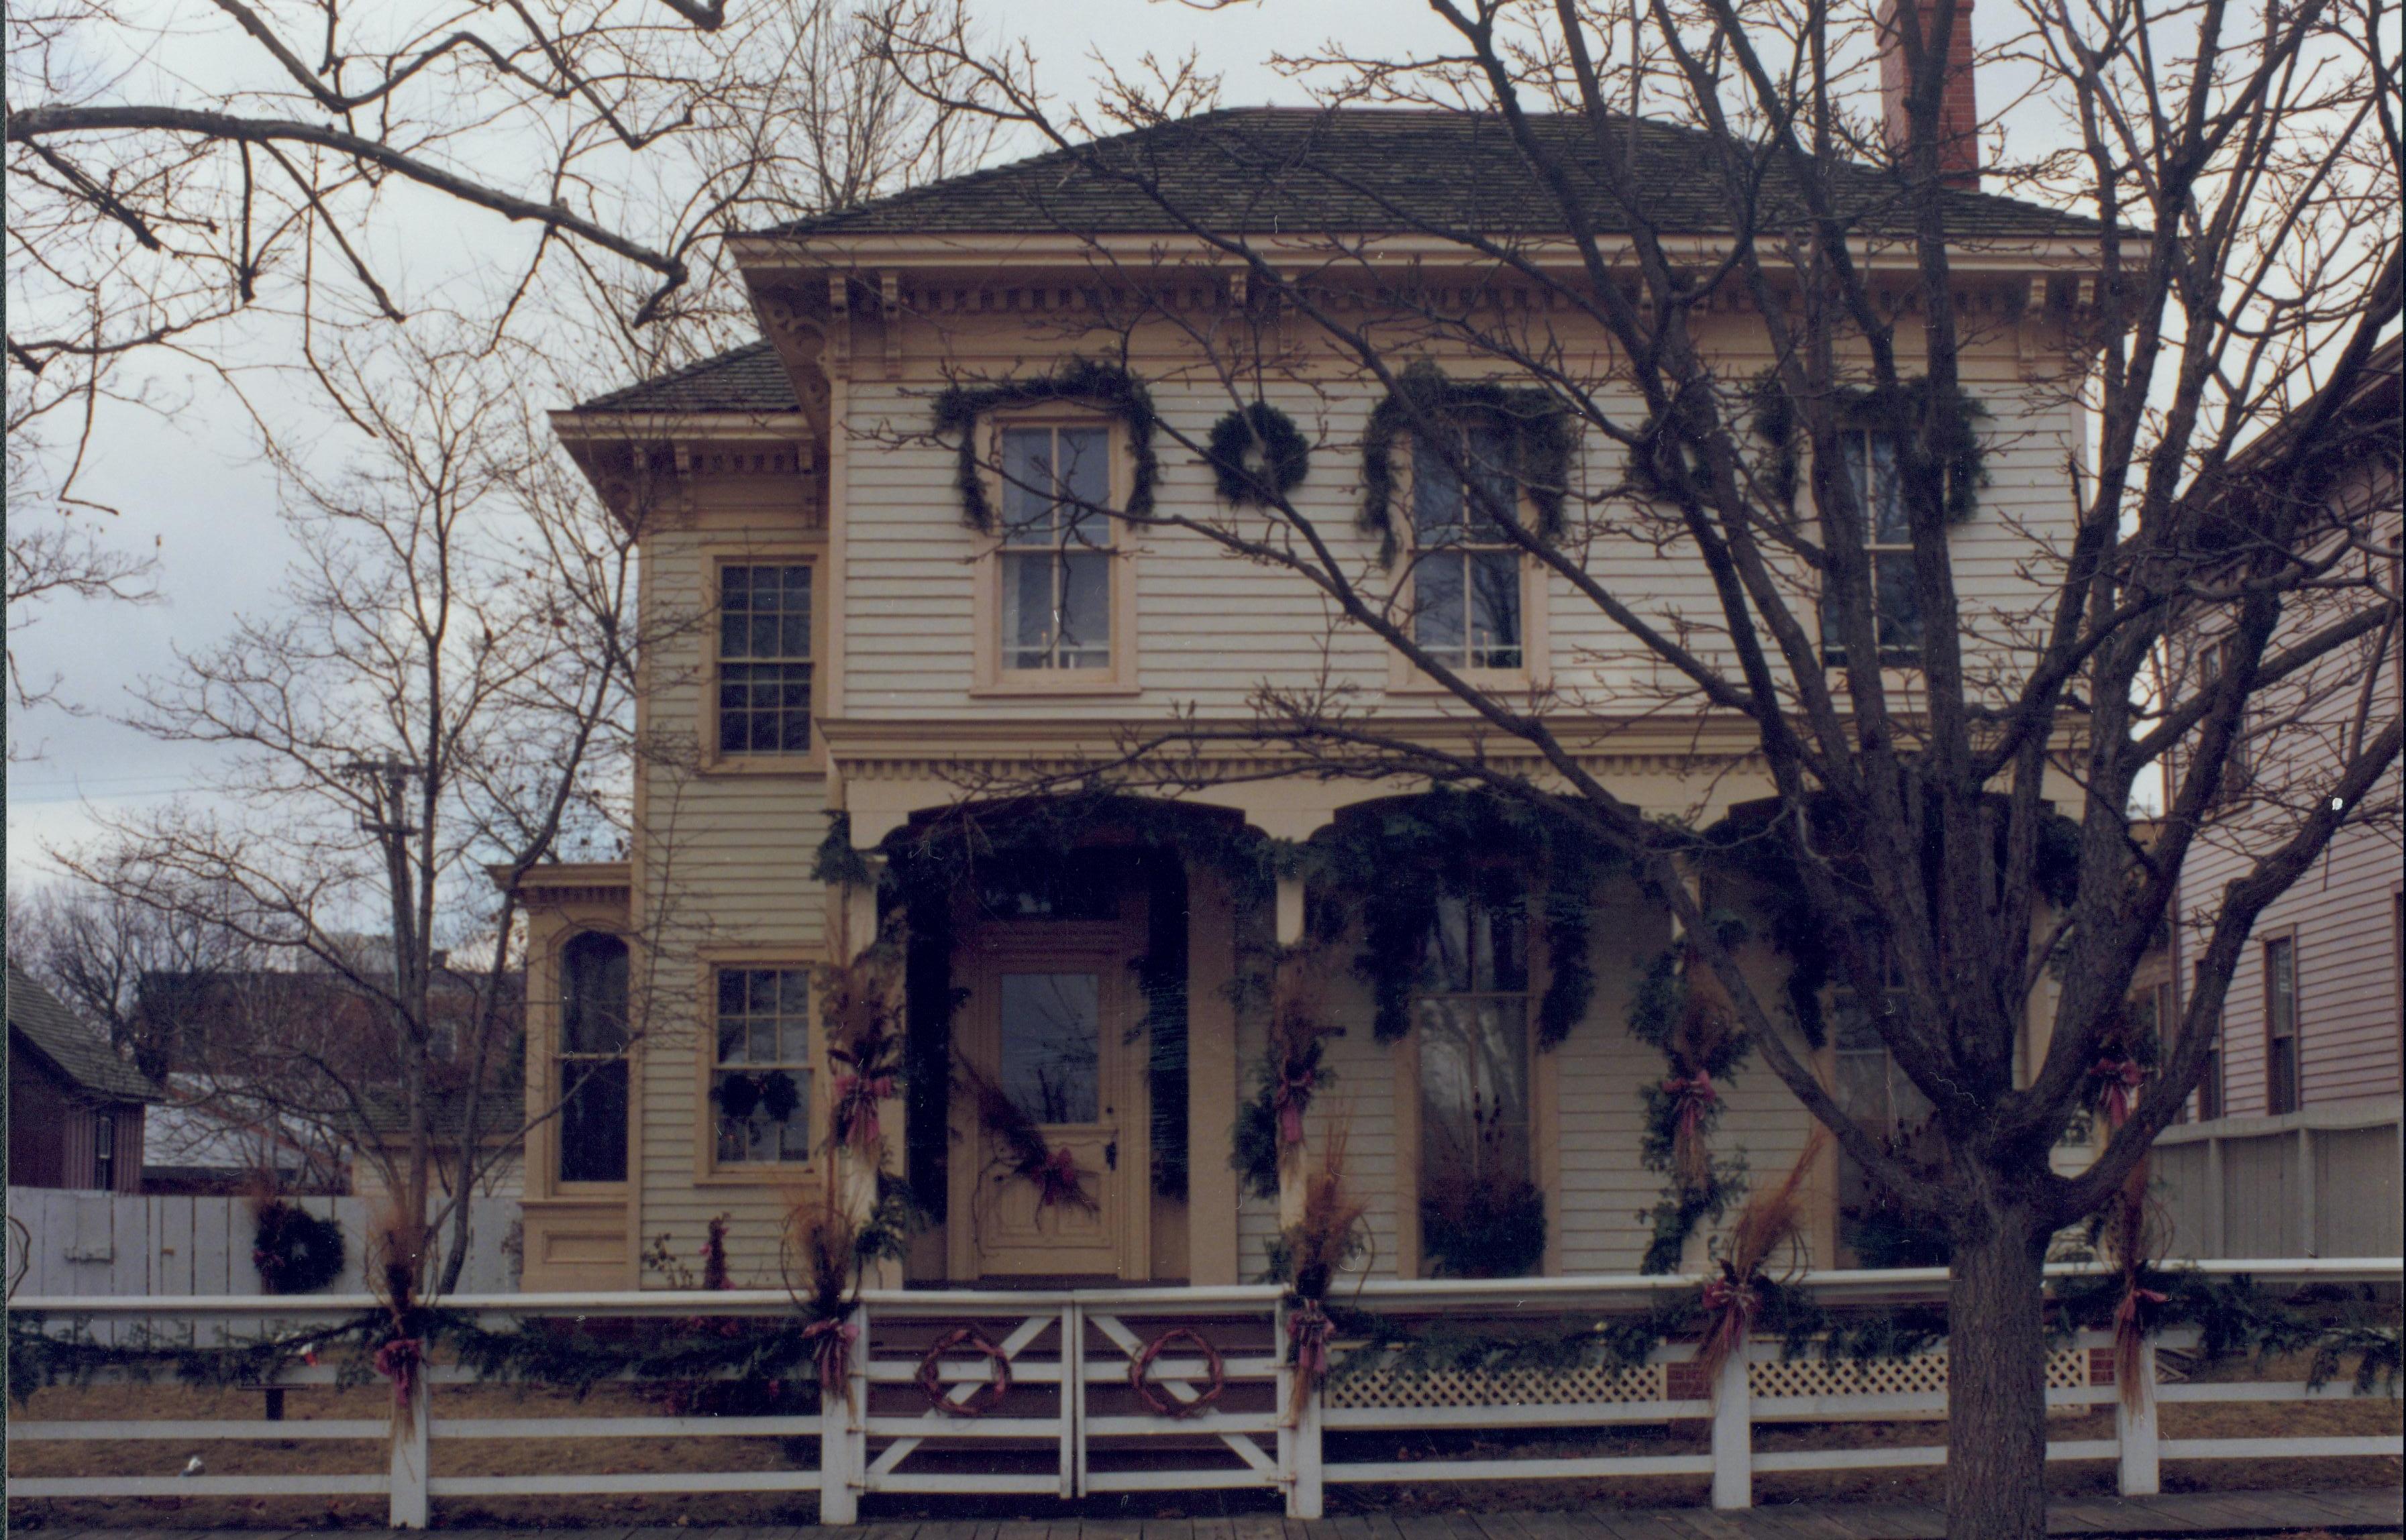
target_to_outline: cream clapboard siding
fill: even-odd
[[[855,381],[848,391],[846,484],[839,499],[847,529],[843,714],[859,718],[1107,719],[1189,703],[1208,714],[1242,715],[1255,685],[1309,686],[1326,660],[1342,679],[1378,699],[1390,682],[1384,649],[1348,627],[1324,656],[1332,620],[1305,580],[1232,558],[1201,535],[1161,530],[1122,532],[1135,546],[1138,674],[1143,698],[973,699],[972,606],[977,539],[961,522],[954,450],[926,436],[935,380]],[[1979,425],[1988,451],[1979,510],[1953,537],[1967,641],[2010,654],[2028,645],[2053,572],[2046,544],[2070,526],[2069,461],[2080,439],[2073,409],[2059,387],[2022,384],[2011,352],[1986,351],[1966,360],[1965,384],[1989,414]],[[1287,382],[1265,390],[1319,444],[1309,476],[1294,498],[1374,588],[1394,581],[1375,564],[1376,537],[1357,531],[1360,439],[1376,392],[1351,383],[1316,391]],[[1561,579],[1548,580],[1552,673],[1581,708],[1622,711],[1646,707],[1661,677],[1656,666]],[[1718,631],[1709,582],[1693,558],[1630,536],[1596,542],[1589,569],[1650,615],[1682,614]],[[1164,509],[1223,514],[1207,468],[1162,436],[1157,497]],[[1219,387],[1157,379],[1151,386],[1157,411],[1181,431],[1200,440],[1229,403]],[[1583,483],[1598,489],[1618,482],[1621,451],[1592,433],[1584,436]],[[1765,361],[1732,348],[1720,365],[1729,377],[1746,379]]]
[[[714,772],[676,763],[647,767],[644,783],[646,848],[642,867],[646,939],[655,942],[645,981],[651,1019],[642,1057],[637,1233],[642,1250],[662,1236],[681,1264],[699,1276],[707,1222],[716,1214],[729,1214],[729,1266],[737,1285],[778,1283],[779,1239],[791,1187],[804,1179],[697,1181],[707,1126],[703,1101],[708,1010],[705,953],[739,950],[760,966],[808,966],[824,958],[825,895],[809,873],[826,827],[824,779],[818,775]],[[666,531],[646,541],[644,582],[646,606],[655,616],[697,615],[709,603],[713,567],[720,557],[789,558],[804,533],[792,515],[775,507],[748,509],[716,509],[700,529]],[[712,627],[684,629],[651,659],[646,728],[670,743],[669,760],[685,759],[685,740],[712,731],[704,688]],[[667,1277],[647,1269],[639,1280],[645,1287],[666,1286]]]

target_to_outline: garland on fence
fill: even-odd
[[[1234,505],[1269,506],[1282,499],[1309,474],[1311,445],[1288,414],[1266,402],[1256,402],[1221,417],[1210,431],[1205,457],[1214,473],[1220,496]]]
[[[257,1204],[253,1260],[266,1293],[279,1296],[315,1293],[334,1281],[346,1264],[346,1241],[340,1226],[334,1220],[315,1215],[290,1200],[270,1198]]]
[[[1118,417],[1125,428],[1133,477],[1125,514],[1140,518],[1153,513],[1158,460],[1152,444],[1157,418],[1148,390],[1133,374],[1114,364],[1077,357],[1049,374],[982,385],[954,385],[936,397],[932,410],[937,432],[958,436],[956,485],[962,502],[964,522],[974,531],[991,532],[997,517],[978,457],[976,427],[980,418],[999,409],[1062,401],[1085,402]]]
[[[1364,435],[1364,498],[1358,519],[1362,530],[1382,536],[1381,562],[1392,563],[1398,548],[1393,527],[1394,462],[1397,440],[1418,420],[1484,420],[1507,437],[1514,479],[1537,513],[1537,534],[1548,540],[1559,538],[1578,438],[1571,416],[1560,400],[1543,388],[1508,386],[1492,381],[1455,381],[1432,360],[1420,360],[1397,376],[1396,388],[1373,409]]]

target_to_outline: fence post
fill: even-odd
[[[1721,1366],[1713,1391],[1714,1404],[1711,1441],[1713,1466],[1711,1503],[1717,1511],[1751,1508],[1751,1414],[1748,1369],[1751,1343],[1742,1341]]]
[[[429,1471],[430,1420],[430,1390],[427,1368],[422,1363],[416,1372],[396,1383],[392,1414],[389,1479],[389,1528],[424,1530],[430,1523]]]
[[[1320,1519],[1323,1515],[1323,1439],[1322,1435],[1323,1387],[1314,1386],[1302,1396],[1295,1420],[1293,1483],[1290,1489],[1288,1517],[1302,1519]]]
[[[2153,1495],[2159,1492],[2159,1436],[2157,1396],[2156,1341],[2152,1334],[2141,1339],[2133,1387],[2117,1385],[2116,1421],[2118,1448],[2118,1491],[2124,1496]]]
[[[858,1519],[855,1463],[855,1421],[865,1417],[869,1392],[868,1367],[870,1320],[866,1305],[855,1307],[848,1319],[857,1333],[847,1347],[847,1365],[842,1394],[831,1394],[821,1386],[820,1493],[819,1522],[823,1525],[852,1525]]]

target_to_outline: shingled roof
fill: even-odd
[[[660,376],[581,403],[573,410],[579,413],[790,413],[801,410],[788,374],[769,343],[762,341],[729,351]]]
[[[764,233],[802,235],[1007,233],[1157,233],[1182,230],[1146,188],[1195,222],[1219,232],[1381,233],[1475,230],[1491,234],[1542,235],[1564,228],[1558,205],[1497,115],[1427,109],[1262,107],[1220,110],[944,180],[851,208],[792,222]],[[1675,233],[1710,233],[1729,229],[1723,161],[1709,132],[1649,120],[1617,119],[1638,129],[1630,176],[1657,228]],[[2095,233],[2096,221],[2004,197],[1957,190],[1946,194],[1948,228],[1964,238],[2046,238]],[[1584,117],[1539,114],[1530,120],[1536,136],[1561,157],[1606,233],[1626,226],[1604,191],[1594,137]],[[1907,233],[1911,217],[1893,172],[1841,162],[1833,177],[1841,213],[1865,230]],[[1804,205],[1776,161],[1762,181],[1763,217],[1776,224],[1795,219]]]
[[[164,1092],[118,1053],[104,1035],[71,1013],[49,990],[33,979],[13,958],[6,966],[6,1019],[11,1031],[21,1035],[39,1055],[89,1095],[108,1100],[153,1102],[164,1100]]]

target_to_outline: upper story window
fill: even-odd
[[[561,950],[559,963],[559,1023],[555,1081],[560,1100],[557,1123],[558,1180],[561,1182],[617,1182],[627,1180],[629,1095],[629,949],[619,938],[589,932],[573,937]]]
[[[1524,666],[1521,549],[1501,521],[1517,518],[1520,492],[1507,437],[1491,423],[1471,419],[1453,424],[1444,444],[1425,435],[1414,438],[1412,453],[1413,640],[1436,660],[1453,668],[1513,670]]]
[[[803,754],[811,747],[813,568],[805,563],[729,565],[721,568],[717,679],[718,752],[725,756]]]
[[[803,968],[723,968],[716,969],[716,1044],[710,1093],[715,1109],[716,1161],[723,1166],[805,1162],[811,1148],[810,972]]]
[[[1108,426],[1061,425],[1004,427],[1000,434],[1003,520],[1000,553],[1000,655],[1004,671],[1103,671],[1112,665],[1113,520],[1111,516],[1111,433]]]
[[[1863,532],[1870,566],[1875,633],[1885,660],[1904,660],[1917,652],[1923,637],[1913,562],[1913,545],[1902,481],[1898,436],[1881,431],[1849,431],[1841,436],[1845,465],[1857,504],[1868,521]],[[1824,610],[1823,644],[1834,663],[1844,661],[1835,615]]]
[[[2273,1116],[2295,1111],[2300,1108],[2297,980],[2294,939],[2285,938],[2265,942],[2263,959],[2267,1037],[2267,1111]]]

